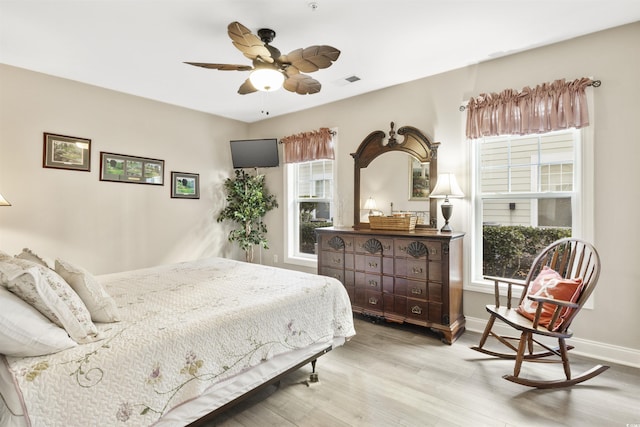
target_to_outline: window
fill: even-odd
[[[314,266],[317,259],[316,252],[316,228],[331,226],[333,221],[334,213],[334,160],[318,160],[306,162],[286,164],[287,199],[288,205],[286,218],[287,242],[287,262],[305,265]]]
[[[537,135],[488,137],[474,141],[474,209],[472,271],[472,282],[481,282],[483,275],[518,278],[523,278],[537,253],[548,244],[559,238],[573,236],[587,238],[593,210],[584,199],[591,199],[592,185],[587,178],[592,169],[587,155],[591,144],[585,143],[584,130],[571,129]]]

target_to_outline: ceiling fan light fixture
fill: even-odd
[[[321,88],[321,83],[304,73],[308,73],[331,66],[340,57],[340,51],[332,46],[324,45],[316,45],[305,48],[296,49],[287,55],[282,55],[278,49],[270,44],[275,36],[275,31],[266,28],[258,29],[258,36],[254,35],[248,28],[236,21],[228,25],[227,32],[235,47],[242,52],[244,56],[252,61],[252,66],[246,65],[192,62],[185,63],[203,68],[227,71],[251,71],[249,77],[239,86],[238,93],[244,95],[258,91],[271,92],[282,88],[301,95],[313,94],[319,92]]]
[[[257,68],[249,76],[251,83],[257,90],[268,92],[277,90],[281,88],[285,79],[285,77],[283,73],[272,68]]]

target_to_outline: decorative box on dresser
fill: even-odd
[[[430,229],[417,229],[413,231],[396,231],[329,227],[316,229],[318,240],[318,274],[334,277],[341,281],[349,294],[354,312],[383,318],[389,321],[421,325],[441,334],[444,342],[450,344],[464,331],[462,275],[462,245],[464,233],[455,232],[445,233]]]

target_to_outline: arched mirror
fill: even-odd
[[[437,228],[437,203],[435,199],[430,199],[429,194],[435,183],[437,176],[437,149],[440,143],[431,141],[419,130],[410,126],[400,127],[396,134],[393,121],[388,136],[382,131],[374,131],[363,140],[356,152],[351,154],[354,159],[354,229],[365,229],[370,227],[367,216],[371,208],[367,202],[369,198],[377,202],[373,212],[382,215],[389,215],[398,211],[412,212],[425,219],[415,228]],[[403,137],[402,141],[398,141],[397,135]]]

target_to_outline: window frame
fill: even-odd
[[[317,268],[317,254],[303,254],[299,252],[298,237],[300,226],[300,218],[299,213],[296,208],[296,204],[299,200],[296,196],[297,177],[294,170],[296,163],[288,163],[284,165],[284,196],[286,208],[284,214],[284,263],[291,264],[311,268]],[[309,199],[315,201],[329,202],[331,206],[331,210],[334,224],[336,223],[336,203],[338,190],[337,169],[337,161],[328,159],[319,159],[332,162],[332,185],[330,198],[316,199]],[[333,137],[334,153],[334,157],[337,158],[337,134],[335,131]]]
[[[510,198],[530,198],[534,195],[541,198],[548,197],[572,197],[572,236],[593,242],[594,232],[594,171],[594,159],[593,126],[589,126],[579,130],[574,149],[574,191],[569,192],[531,193],[508,193],[480,196],[480,145],[484,139],[477,139],[469,141],[469,153],[471,173],[471,209],[469,221],[470,239],[470,265],[468,271],[469,279],[463,289],[484,293],[494,294],[494,286],[492,282],[482,279],[482,240],[483,226],[482,211],[484,199],[504,199],[506,194]],[[590,117],[593,110],[590,104]]]

